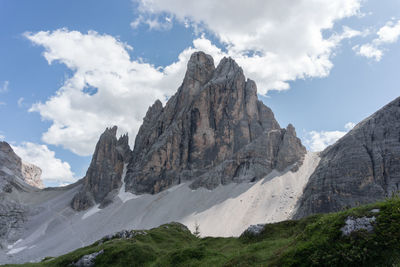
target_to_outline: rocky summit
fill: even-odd
[[[83,184],[81,189],[72,200],[71,207],[76,210],[84,210],[92,206],[97,203],[102,207],[110,203],[120,187],[122,183],[121,179],[125,163],[129,162],[131,155],[131,151],[128,142],[128,135],[123,135],[118,140],[116,136],[117,130],[117,125],[111,128],[107,128],[100,138],[96,146],[91,163],[83,180]]]
[[[227,184],[231,182],[256,181],[275,169],[282,171],[288,168],[295,172],[303,160],[306,150],[296,135],[294,127],[290,125],[285,129],[281,128],[275,119],[272,111],[257,98],[257,90],[255,82],[245,78],[243,71],[232,58],[223,58],[216,68],[212,57],[202,52],[195,52],[191,57],[187,65],[187,70],[182,84],[175,95],[170,98],[164,108],[160,101],[156,101],[148,110],[136,138],[133,152],[125,180],[127,190],[136,193],[157,193],[167,188],[190,180],[192,188],[204,187],[212,189],[221,184]]]
[[[303,217],[310,214],[336,211],[366,203],[372,203],[399,192],[400,182],[400,99],[399,97],[375,113],[361,122],[347,134],[333,145],[325,149],[321,154],[320,163],[310,178],[305,190],[297,212],[296,217]]]

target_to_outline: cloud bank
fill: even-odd
[[[281,0],[269,1],[259,0],[239,1],[231,0],[215,1],[211,0],[197,1],[173,0],[138,0],[141,20],[146,21],[143,17],[153,18],[158,14],[160,22],[165,17],[172,18],[179,22],[193,26],[196,31],[206,31],[212,33],[224,44],[228,55],[234,57],[244,69],[248,76],[258,82],[260,94],[266,94],[268,90],[284,90],[289,88],[288,81],[310,77],[326,77],[333,65],[330,59],[334,50],[343,38],[350,38],[348,28],[339,34],[333,32],[326,37],[326,31],[332,29],[336,21],[358,14],[361,0],[338,0],[334,1],[314,0],[301,1]],[[135,20],[135,25],[141,21]]]
[[[327,2],[322,0],[292,1],[269,1],[255,0],[243,2],[230,0],[223,1],[143,0],[139,2],[139,16],[130,24],[134,28],[144,23],[152,29],[166,28],[176,23],[183,23],[198,33],[205,32],[214,34],[224,46],[219,48],[203,35],[193,40],[193,45],[182,51],[177,60],[168,66],[158,67],[139,60],[132,60],[129,55],[132,47],[112,36],[91,31],[84,33],[63,29],[24,34],[31,42],[44,48],[43,55],[49,64],[58,63],[65,64],[73,73],[57,91],[54,95],[45,101],[34,104],[29,111],[40,113],[42,119],[50,121],[51,125],[41,138],[47,144],[60,145],[79,155],[91,155],[99,136],[107,126],[118,125],[120,134],[128,131],[132,144],[148,107],[158,98],[163,102],[174,93],[182,81],[189,56],[195,51],[202,50],[212,55],[217,63],[224,56],[231,56],[242,66],[247,76],[257,81],[259,94],[266,94],[270,90],[288,90],[290,81],[312,77],[326,77],[333,65],[330,60],[341,41],[362,34],[345,26],[339,34],[331,31],[335,23],[344,18],[354,16],[359,12],[360,0],[342,0]]]

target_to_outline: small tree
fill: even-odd
[[[196,220],[194,227],[195,227],[194,230],[193,234],[198,238],[200,237],[200,226],[197,222]]]

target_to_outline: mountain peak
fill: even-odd
[[[180,86],[186,90],[182,90],[183,96],[181,97],[187,100],[185,101],[190,101],[193,97],[193,96],[197,94],[202,86],[210,80],[213,74],[215,69],[214,62],[213,58],[209,55],[208,55],[203,52],[196,52],[191,55],[187,65],[187,69],[182,86]]]
[[[107,127],[105,131],[104,131],[102,135],[107,135],[116,136],[117,131],[118,127],[114,125],[114,126],[109,128]]]
[[[245,78],[242,68],[231,58],[223,58],[215,70],[213,58],[202,52],[196,52],[191,55],[184,80],[177,93],[169,99],[164,108],[156,103],[150,108],[136,137],[132,160],[129,165],[126,180],[126,189],[136,193],[156,193],[187,180],[192,181],[192,187],[206,187],[210,189],[233,181],[249,181],[259,179],[276,168],[280,170],[295,164],[300,164],[306,151],[295,134],[294,128],[287,131],[280,128],[271,110],[257,99],[257,88],[255,82]],[[284,151],[291,151],[287,156]]]
[[[238,65],[236,61],[230,57],[224,57],[220,62],[217,67],[215,76],[227,76],[228,78],[233,76],[234,75],[239,72],[239,73],[243,74],[243,72],[242,68]]]

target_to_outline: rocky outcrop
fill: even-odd
[[[10,176],[10,179],[16,179],[15,177],[34,187],[39,188],[44,188],[43,181],[42,183],[41,176],[42,172],[40,168],[32,164],[22,161],[20,157],[14,152],[12,148],[8,143],[4,142],[0,142],[0,171],[3,171],[3,178],[0,177],[0,186],[4,186],[10,182],[10,181],[7,182],[4,175]]]
[[[104,250],[99,250],[101,251],[96,252],[86,255],[82,256],[78,261],[72,264],[73,266],[80,267],[90,267],[95,266],[95,261],[98,256],[104,253]]]
[[[300,218],[310,214],[337,211],[345,208],[378,201],[399,191],[400,187],[400,97],[393,101],[357,125],[352,130],[333,145],[325,149],[321,154],[320,163],[310,178],[305,190],[295,217]]]
[[[343,235],[347,236],[351,234],[356,231],[363,230],[367,231],[368,232],[372,232],[374,228],[373,224],[376,220],[376,216],[369,217],[363,216],[365,217],[358,218],[354,218],[350,216],[348,217],[347,217],[345,221],[345,225],[340,229]]]
[[[264,231],[265,227],[266,224],[257,224],[255,225],[251,225],[243,232],[241,236],[257,236],[261,234]]]
[[[44,185],[41,179],[42,170],[38,167],[32,164],[22,161],[21,170],[23,178],[24,176],[24,181],[28,184],[32,186],[36,187],[40,189],[44,188]]]
[[[184,80],[177,93],[171,97],[163,108],[161,101],[156,101],[149,109],[136,137],[132,160],[130,161],[125,181],[127,190],[137,193],[157,193],[171,186],[187,181],[192,181],[192,188],[205,187],[211,189],[221,184],[226,184],[231,182],[254,181],[277,169],[281,171],[287,168],[295,171],[301,163],[306,151],[297,137],[293,126],[289,125],[286,129],[281,129],[271,110],[258,100],[256,84],[251,80],[245,78],[242,70],[232,58],[224,58],[215,69],[212,57],[201,52],[196,52],[190,58]]]
[[[127,135],[121,136],[118,140],[116,137],[117,129],[116,125],[112,128],[107,128],[100,138],[97,144],[88,170],[83,180],[83,185],[81,190],[74,197],[71,204],[72,208],[76,210],[84,210],[98,203],[101,207],[109,204],[113,196],[120,187],[122,183],[121,179],[125,163],[129,162],[131,158],[131,151],[129,147]]]

